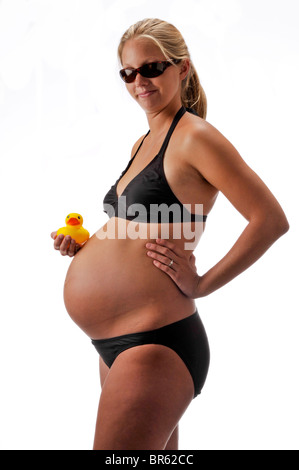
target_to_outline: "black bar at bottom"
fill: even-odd
[[[156,466],[165,467],[176,465],[177,466],[184,466],[186,469],[193,468],[203,462],[203,456],[199,456],[201,451],[196,450],[176,451],[149,451],[145,450],[133,451],[106,451],[96,451],[96,455],[97,463],[104,465],[106,469],[113,468],[114,469],[116,465],[124,466],[129,469],[133,468],[139,470]]]

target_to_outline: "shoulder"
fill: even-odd
[[[238,152],[231,142],[217,129],[211,124],[203,119],[196,116],[191,116],[185,124],[184,128],[182,128],[183,137],[181,150],[186,158],[187,164],[199,171],[208,181],[214,180],[213,176],[217,173],[221,172],[225,169],[236,170],[241,167],[247,166]]]
[[[220,191],[244,217],[248,221],[260,219],[269,223],[278,218],[283,221],[285,217],[281,212],[281,208],[269,189],[261,179],[247,164],[236,149],[226,137],[212,125],[197,117],[197,122],[193,119],[185,120],[185,131],[182,135],[182,144],[181,151],[183,150],[185,161],[194,168],[214,187]],[[183,133],[183,125],[181,130]]]
[[[201,150],[210,151],[214,151],[228,147],[233,146],[224,135],[217,129],[211,124],[207,121],[197,116],[195,117],[191,116],[186,123],[185,128],[181,130],[184,131],[184,135],[183,144],[185,148],[190,151],[193,150],[199,156]]]
[[[132,159],[136,152],[138,148],[142,142],[146,135],[147,134],[145,134],[141,136],[135,143],[132,148],[131,155],[130,159],[131,158]]]

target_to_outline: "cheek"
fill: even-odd
[[[133,84],[127,84],[125,85],[127,90],[131,95],[135,93],[134,92]]]
[[[172,75],[170,74],[166,79],[161,75],[161,79],[157,78],[156,80],[153,80],[153,84],[154,84],[156,88],[160,89],[161,93],[168,96],[172,95],[177,92],[177,91],[180,86],[180,82],[174,74]]]
[[[134,100],[137,100],[138,98],[135,93],[134,85],[133,84],[131,85],[126,85],[127,90],[128,92]]]

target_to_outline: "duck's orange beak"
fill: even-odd
[[[67,223],[69,225],[73,225],[71,226],[77,225],[81,224],[80,223],[77,218],[70,218]]]

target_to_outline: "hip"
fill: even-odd
[[[114,362],[119,355],[126,350],[138,346],[148,344],[156,344],[165,346],[175,351],[181,358],[189,370],[194,382],[194,398],[200,393],[206,379],[209,367],[210,359],[210,350],[207,335],[203,324],[196,309],[194,313],[183,319],[166,325],[159,328],[102,339],[94,339],[91,341],[107,366],[111,368]]]

